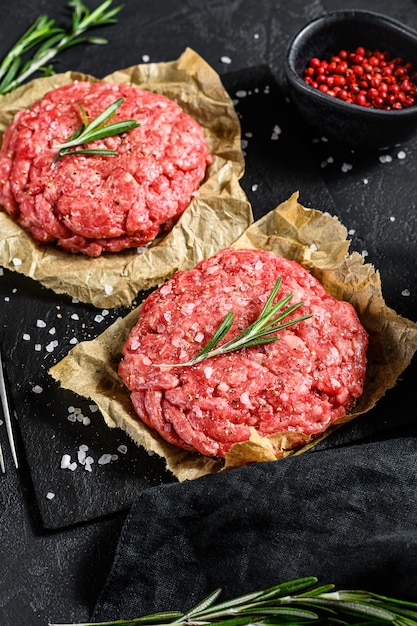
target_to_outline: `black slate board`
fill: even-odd
[[[26,455],[43,524],[47,528],[63,527],[128,508],[141,490],[152,485],[175,480],[166,470],[162,460],[135,446],[122,431],[106,427],[99,412],[92,412],[89,401],[59,388],[48,374],[48,369],[67,354],[74,340],[88,340],[98,335],[119,316],[127,313],[128,309],[103,311],[55,294],[29,279],[5,269],[0,281],[2,340],[5,363],[13,404],[18,420],[23,447],[18,453]],[[267,67],[257,67],[223,76],[225,85],[234,99],[240,116],[247,163],[246,173],[242,183],[254,207],[255,219],[271,209],[301,188],[300,200],[307,205],[327,210],[333,210],[333,202],[297,131],[297,120],[292,120],[290,108]],[[76,460],[80,446],[88,446],[86,454],[94,459],[90,471]],[[79,421],[69,421],[72,406],[91,421],[87,426]],[[61,469],[61,460],[66,453],[76,465],[76,470]],[[97,462],[103,454],[117,455],[117,459],[103,466]],[[126,455],[118,451],[119,445],[127,446]],[[142,299],[139,293],[137,303]]]
[[[127,313],[129,309],[103,311],[55,294],[31,280],[5,269],[0,281],[2,340],[6,372],[23,444],[19,451],[20,457],[26,456],[40,513],[44,527],[54,529],[78,523],[127,509],[144,488],[176,480],[166,471],[162,459],[135,446],[122,431],[106,427],[99,412],[92,410],[90,401],[58,387],[48,374],[49,368],[66,355],[75,341],[93,339],[118,317]],[[246,171],[242,184],[252,204],[255,220],[299,190],[301,204],[334,213],[333,201],[317,167],[313,163],[309,147],[305,144],[305,128],[266,66],[262,66],[224,75],[224,83],[235,103],[242,125],[242,137],[246,158]],[[383,425],[379,418],[374,422],[365,419],[347,431],[354,440],[391,426],[388,418]],[[81,445],[89,447],[86,454],[94,459],[90,472],[76,459]],[[77,469],[60,468],[63,454],[69,454]],[[68,420],[75,414],[71,407],[89,419],[91,424]],[[118,455],[109,463],[102,465],[98,462],[103,454]],[[321,445],[338,445],[337,435]],[[119,451],[120,445],[127,447],[126,455]],[[138,294],[136,305],[146,294]]]

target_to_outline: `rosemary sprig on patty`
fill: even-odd
[[[175,364],[154,364],[158,367],[178,367],[191,366],[211,357],[224,354],[248,347],[274,342],[280,338],[277,332],[312,317],[311,313],[283,322],[281,321],[305,303],[300,302],[283,309],[292,299],[292,293],[273,304],[282,283],[282,277],[279,277],[269,295],[257,319],[232,339],[221,345],[219,344],[233,326],[234,314],[231,310],[224,318],[207,344],[191,359],[185,363]]]
[[[82,115],[83,122],[69,139],[65,142],[61,144],[52,146],[59,151],[53,162],[55,162],[65,155],[78,154],[100,155],[104,156],[117,155],[117,150],[90,148],[70,149],[75,147],[90,143],[97,140],[127,132],[140,126],[136,120],[132,119],[109,123],[114,116],[118,108],[122,105],[124,98],[119,98],[111,104],[100,114],[89,123],[84,109],[80,103],[77,103]]]

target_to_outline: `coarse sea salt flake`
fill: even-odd
[[[108,295],[112,293],[113,292],[113,288],[112,285],[106,284],[104,288],[105,293]]]
[[[22,260],[19,258],[16,257],[12,259],[12,262],[14,266],[18,266],[22,265]]]
[[[78,450],[77,454],[78,462],[82,465],[86,464],[85,463],[86,456],[86,452],[81,450]]]
[[[79,315],[76,313],[74,313],[70,316],[72,320],[78,321],[79,319]]]
[[[64,469],[68,468],[71,462],[71,458],[69,454],[64,454],[61,459],[61,468]]]
[[[126,454],[127,452],[127,446],[123,444],[122,444],[116,449],[122,454]]]
[[[405,151],[399,151],[397,155],[397,158],[401,160],[405,159],[406,158],[406,154]]]
[[[220,59],[221,62],[225,64],[230,64],[232,61],[230,57],[226,56],[222,56]]]
[[[46,326],[46,322],[44,320],[38,319],[36,323],[36,326],[39,328],[45,328]]]
[[[23,339],[23,340],[27,341],[30,340],[31,336],[30,338],[30,334],[26,333],[24,333],[22,337]]]
[[[69,342],[72,345],[78,344],[78,339],[74,337],[70,339]]]
[[[172,285],[168,284],[164,284],[160,289],[161,296],[162,295],[167,295],[171,292],[172,288]]]
[[[68,418],[67,416],[68,421],[72,422],[76,422],[76,418],[75,414],[72,413],[68,415]]]
[[[213,370],[213,368],[211,367],[205,367],[204,370],[204,374],[207,379],[208,379],[212,376]]]
[[[341,171],[343,172],[347,172],[351,170],[353,166],[352,165],[352,164],[344,162],[341,167]]]
[[[241,403],[247,406],[251,404],[250,399],[248,392],[245,392],[240,395],[240,399],[239,397]]]
[[[46,498],[50,500],[53,500],[51,499],[55,498],[55,493],[51,492],[49,492],[46,494]]]
[[[77,467],[77,463],[75,461],[71,463],[68,467],[71,471],[75,471]]]
[[[46,346],[46,351],[48,352],[52,352],[58,345],[58,341],[55,340],[51,342]]]
[[[390,218],[389,218],[391,222],[394,222],[396,218],[394,217],[396,216],[390,216]]]
[[[191,302],[186,304],[181,308],[181,312],[185,315],[190,315],[193,311],[195,307],[195,303]]]
[[[50,332],[48,333],[52,335],[56,334],[56,329],[57,328],[53,327],[51,328],[50,328],[48,332]]]
[[[38,352],[41,351],[42,347],[41,344],[37,344],[39,343],[35,344],[34,349],[34,350]]]
[[[404,289],[401,293],[401,295],[406,297],[410,296],[410,290],[408,289]]]
[[[392,161],[392,156],[387,154],[388,155],[383,155],[379,156],[379,161],[382,163],[388,163]]]
[[[39,394],[43,392],[43,388],[39,385],[35,385],[32,389],[33,392],[37,394]]]
[[[258,184],[253,184],[251,188],[251,190],[255,192],[255,190],[256,192],[258,188]]]
[[[111,454],[105,453],[98,459],[98,463],[99,465],[103,465],[107,464],[111,462]]]
[[[102,322],[104,319],[104,318],[101,314],[97,314],[94,318],[94,321],[98,323]]]
[[[82,422],[83,425],[86,426],[90,425],[91,421],[89,417],[88,416],[84,416]]]
[[[142,54],[142,58],[141,56],[143,62],[146,63],[150,61],[150,56],[146,54],[144,54],[143,56]]]
[[[198,343],[200,343],[202,342],[204,338],[204,334],[200,332],[198,333],[197,333],[195,337],[195,341]]]
[[[98,406],[95,404],[90,404],[89,407],[90,411],[93,413],[98,411]]]
[[[239,90],[236,92],[236,96],[239,98],[245,98],[247,95],[247,91],[245,90]]]
[[[271,140],[275,140],[274,141],[278,139],[282,132],[281,128],[277,125],[275,125],[271,136]]]

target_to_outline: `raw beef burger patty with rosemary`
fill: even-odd
[[[252,426],[262,437],[282,432],[292,432],[312,436],[322,433],[333,421],[347,413],[362,393],[366,367],[367,334],[352,306],[331,296],[315,278],[299,264],[266,251],[225,249],[190,270],[178,272],[144,301],[139,318],[123,348],[123,358],[119,365],[119,374],[131,393],[131,401],[139,418],[171,444],[209,456],[224,457],[234,443],[249,440]],[[281,322],[312,315],[280,331],[276,341],[202,359],[196,363],[189,363],[210,340],[227,314],[232,311],[234,315],[233,324],[218,346],[233,338],[257,319],[279,277],[283,279],[276,301],[293,294],[287,306],[303,303]]]
[[[145,246],[161,232],[170,228],[187,207],[205,175],[206,168],[211,159],[202,127],[177,104],[164,96],[131,86],[100,82],[77,81],[50,91],[28,109],[19,111],[4,133],[0,157],[0,202],[9,214],[42,243],[55,242],[68,251],[96,257],[104,251],[116,252],[126,248]],[[136,120],[139,126],[122,134],[103,138],[82,147],[114,150],[116,155],[67,154],[58,160],[56,146],[66,142],[83,122],[82,107],[89,123],[119,98],[124,99],[111,121]]]

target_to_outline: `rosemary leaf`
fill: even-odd
[[[235,351],[244,348],[273,342],[279,339],[278,331],[301,322],[313,316],[309,314],[282,323],[278,323],[304,304],[302,302],[292,305],[281,311],[290,301],[294,297],[290,294],[275,304],[273,303],[282,283],[282,277],[279,277],[271,291],[257,319],[233,338],[223,344],[219,345],[222,340],[232,327],[235,314],[231,311],[225,316],[209,341],[195,356],[185,363],[172,364],[166,363],[153,365],[162,368],[191,366],[200,362],[205,359]]]
[[[52,66],[47,64],[64,50],[75,45],[86,43],[98,45],[108,43],[105,38],[85,36],[89,29],[112,24],[117,22],[116,15],[122,10],[122,5],[110,8],[113,0],[106,0],[93,11],[89,10],[87,6],[80,0],[70,0],[68,6],[72,9],[71,20],[71,27],[67,30],[55,26],[55,20],[51,19],[46,15],[39,16],[7,53],[0,64],[0,94],[8,93],[21,85],[37,71],[45,71],[50,75]],[[28,60],[23,59],[24,55],[32,55]]]

